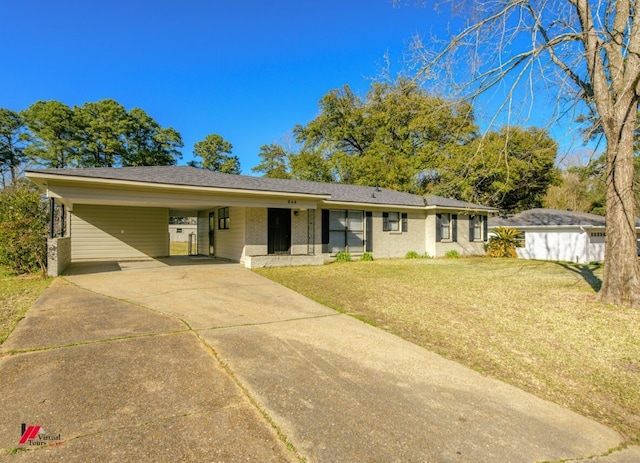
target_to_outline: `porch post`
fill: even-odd
[[[53,198],[50,198],[50,232],[49,237],[54,239],[55,235],[55,198],[51,197]]]
[[[66,215],[65,206],[63,203],[61,206],[61,219],[60,217],[61,222],[60,226],[61,232],[61,237],[65,237],[66,233]]]

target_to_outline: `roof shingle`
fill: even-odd
[[[605,227],[605,217],[593,214],[581,212],[538,208],[521,212],[511,216],[500,216],[492,217],[489,222],[489,227],[495,227],[499,226],[512,227],[561,226],[592,226]]]
[[[330,197],[330,201],[418,207],[430,206],[455,207],[469,209],[494,210],[492,208],[436,196],[425,197],[383,188],[293,180],[227,174],[186,166],[146,166],[144,167],[98,168],[28,170],[31,172],[64,177],[75,177],[116,180],[158,184],[163,184],[270,192],[325,195]]]

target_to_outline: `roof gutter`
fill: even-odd
[[[366,203],[360,202],[338,201],[334,201],[327,199],[322,201],[322,204],[328,206],[355,207],[362,207],[369,208],[373,207],[386,208],[394,207],[392,208],[405,209],[418,210],[425,211],[425,206],[406,205],[394,203]]]
[[[467,208],[459,206],[445,206],[432,205],[423,207],[427,210],[442,210],[456,212],[478,212],[497,213],[500,211],[496,208],[486,207],[469,207]]]

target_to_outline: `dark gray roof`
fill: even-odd
[[[389,204],[405,206],[424,206],[424,200],[421,196],[380,188],[294,180],[290,180],[227,174],[186,166],[146,166],[140,167],[65,169],[53,169],[33,170],[27,171],[65,177],[76,177],[130,181],[159,184],[164,184],[271,192],[276,192],[298,194],[312,194],[329,196],[332,201],[349,202],[358,202],[374,204]]]
[[[141,167],[64,169],[44,169],[27,171],[65,177],[77,177],[141,182],[146,183],[234,189],[256,191],[322,195],[329,196],[331,201],[420,207],[429,206],[470,209],[495,210],[492,208],[437,196],[429,196],[425,198],[421,196],[397,191],[369,186],[360,186],[293,180],[225,174],[187,166],[147,166]]]
[[[553,226],[590,226],[605,227],[605,217],[597,215],[581,212],[538,208],[521,212],[512,216],[497,216],[489,219],[489,227],[505,226],[517,228],[520,227]]]

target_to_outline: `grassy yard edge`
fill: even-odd
[[[493,377],[615,428],[632,444],[640,442],[640,312],[606,306],[597,302],[595,296],[602,267],[550,262],[475,258],[475,259],[410,261],[399,259],[377,260],[375,265],[368,263],[334,263],[326,266],[268,269],[255,269],[258,273],[339,312],[353,317],[473,369],[484,375]],[[499,287],[495,313],[482,307],[492,305],[482,300],[493,285]],[[431,285],[431,291],[412,297],[409,293],[412,284]],[[419,306],[421,316],[416,318],[411,309],[413,305]],[[451,301],[442,295],[454,294],[462,302]],[[461,331],[448,337],[449,328]],[[490,320],[484,327],[481,322],[485,316]],[[411,281],[397,281],[398,275]],[[477,278],[482,272],[487,280]]]
[[[0,298],[3,302],[0,312],[0,345],[2,345],[14,330],[18,324],[25,316],[29,309],[51,283],[54,279],[39,275],[31,275],[13,276],[8,274],[4,269],[0,268]]]

